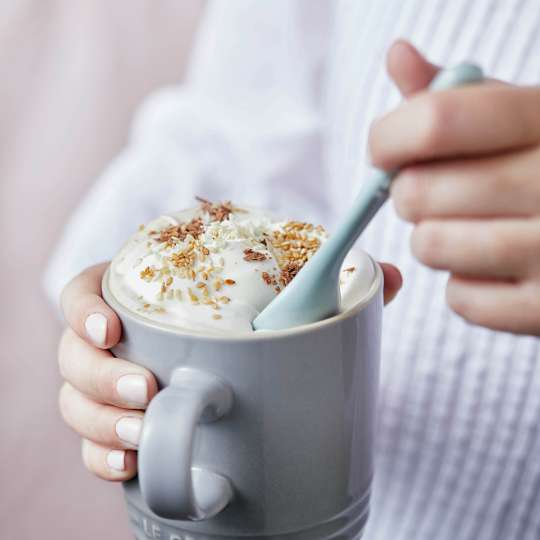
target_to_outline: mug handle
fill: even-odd
[[[226,507],[233,497],[232,487],[228,479],[214,472],[192,466],[193,449],[197,424],[215,421],[228,412],[232,405],[232,392],[230,387],[213,375],[193,368],[182,367],[174,370],[169,386],[160,391],[151,401],[145,415],[138,453],[139,482],[143,498],[150,509],[157,515],[164,518],[182,520],[203,520],[214,516]]]

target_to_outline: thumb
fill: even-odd
[[[380,266],[383,272],[384,278],[384,303],[385,305],[392,301],[397,294],[401,288],[403,284],[403,279],[401,274],[398,268],[393,265],[389,263],[380,263]]]
[[[407,41],[403,40],[396,40],[390,48],[387,55],[387,69],[390,76],[397,86],[404,97],[408,98],[419,91],[423,89],[428,85],[439,70],[439,67],[429,63],[419,51],[411,44]]]

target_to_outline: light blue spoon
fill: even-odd
[[[399,171],[386,171],[376,170],[363,186],[359,195],[336,230],[308,262],[294,279],[253,321],[253,327],[257,330],[264,329],[279,330],[323,320],[338,313],[340,308],[339,275],[344,259],[356,240],[388,197],[391,182]],[[481,82],[484,78],[481,69],[475,65],[465,63],[443,70],[436,76],[430,85],[430,89],[434,91],[448,89],[468,84]]]

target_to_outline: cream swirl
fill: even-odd
[[[127,308],[151,320],[180,329],[206,333],[253,332],[251,322],[295,275],[328,236],[322,227],[296,221],[277,219],[260,210],[235,208],[229,203],[214,205],[204,201],[200,207],[162,216],[139,229],[128,241],[112,261],[109,276],[109,286],[116,299]],[[344,265],[340,282],[343,309],[347,309],[359,301],[370,289],[375,273],[370,258],[360,252],[350,254]]]

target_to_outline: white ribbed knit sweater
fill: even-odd
[[[87,265],[110,257],[138,224],[164,211],[191,205],[194,194],[265,206],[331,225],[365,178],[367,130],[373,118],[397,104],[399,97],[384,71],[384,53],[395,37],[407,37],[436,63],[447,64],[466,59],[477,61],[489,75],[523,84],[540,83],[540,0],[274,0],[262,3],[253,0],[217,1],[210,6],[200,33],[186,86],[164,90],[149,100],[136,119],[130,144],[102,176],[69,225],[46,276],[49,293],[55,297],[66,280]],[[540,538],[540,340],[493,332],[466,324],[449,310],[444,302],[445,275],[422,267],[411,256],[408,243],[409,227],[397,218],[390,204],[385,206],[362,238],[362,246],[378,259],[395,262],[404,272],[405,286],[399,297],[385,312],[375,480],[370,521],[365,536],[369,540],[531,540]]]

